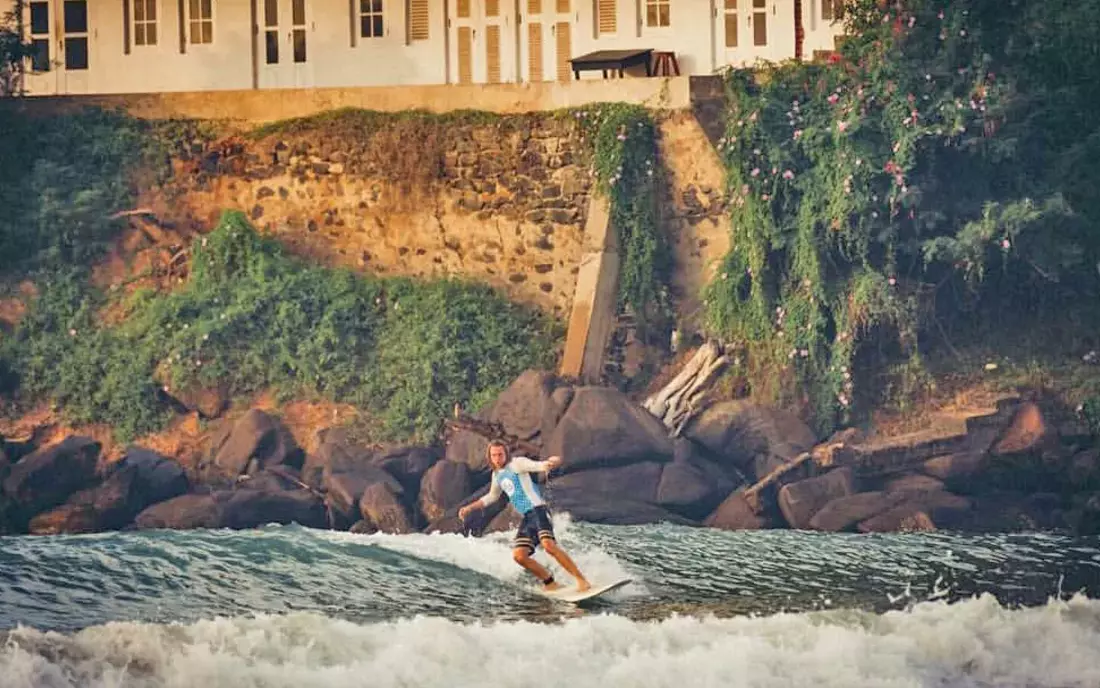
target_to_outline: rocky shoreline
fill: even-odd
[[[985,532],[1060,530],[1085,534],[1100,533],[1100,450],[1094,437],[1072,422],[1056,423],[1040,401],[1005,399],[992,413],[967,419],[965,430],[952,434],[919,433],[899,438],[865,439],[853,428],[822,441],[793,414],[736,400],[712,402],[675,433],[640,405],[612,388],[576,385],[543,371],[527,371],[478,416],[479,421],[503,430],[542,456],[561,455],[565,461],[544,486],[555,509],[581,521],[611,524],[671,523],[727,529],[792,528],[826,531],[877,532],[943,529]],[[0,452],[0,534],[86,533],[130,529],[250,528],[276,522],[360,532],[490,532],[514,528],[516,519],[503,502],[463,524],[456,517],[457,507],[488,489],[484,434],[460,428],[437,446],[412,446],[376,452],[351,442],[343,428],[318,429],[317,450],[306,453],[276,417],[255,408],[214,436],[203,459],[190,468],[142,447],[130,446],[120,460],[105,462],[98,441],[77,435],[47,446],[5,441]]]

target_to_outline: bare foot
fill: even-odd
[[[586,580],[582,578],[583,579],[578,579],[577,584],[577,592],[584,592],[590,589],[591,587],[590,583]]]
[[[556,581],[552,581],[552,582],[548,584],[544,584],[543,587],[544,591],[554,591],[559,589],[563,587],[561,584]]]

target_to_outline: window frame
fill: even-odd
[[[134,48],[154,48],[159,45],[161,36],[160,25],[161,9],[159,0],[126,0],[129,6],[129,17],[131,44]],[[140,20],[137,16],[137,9],[138,5],[143,5],[143,10],[147,11],[151,5],[154,9],[154,17],[150,20],[147,14]],[[151,25],[153,29],[154,41],[148,42],[148,29]],[[143,30],[139,35],[139,25]],[[138,40],[141,34],[142,39]]]
[[[197,5],[201,11],[203,0],[181,0],[184,6],[184,23],[185,41],[187,46],[200,48],[204,46],[213,46],[216,41],[216,0],[205,0],[209,2],[210,12],[209,18],[201,16],[197,19],[192,16],[192,5]],[[210,24],[210,39],[206,41],[195,41],[194,27],[196,23],[200,28],[200,39],[202,24]]]
[[[659,31],[669,31],[672,29],[671,0],[641,0],[642,20],[642,29],[648,32]],[[655,10],[657,19],[660,19],[660,10],[662,7],[666,8],[668,24],[649,24],[651,6]]]
[[[386,10],[387,0],[355,0],[355,13],[356,35],[357,40],[361,41],[365,40],[372,41],[387,38],[389,31],[389,24]],[[366,21],[370,21],[371,31],[370,35],[363,32],[367,25]],[[375,21],[379,22],[380,29],[379,33],[374,33]],[[368,11],[363,12],[364,4],[368,4]],[[378,4],[378,10],[374,9],[374,4]]]

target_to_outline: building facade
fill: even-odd
[[[146,93],[186,91],[567,81],[575,78],[567,60],[600,50],[648,49],[674,53],[681,75],[708,75],[728,65],[744,66],[760,60],[780,61],[832,49],[842,27],[837,14],[841,0],[23,0],[22,26],[35,51],[23,82],[28,95]],[[16,6],[16,0],[0,0],[0,12]],[[603,79],[599,71],[580,73],[582,79]]]

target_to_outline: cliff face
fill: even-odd
[[[505,291],[510,297],[563,318],[571,304],[592,175],[580,127],[565,118],[545,115],[448,122],[427,118],[366,122],[351,114],[343,118],[321,119],[288,129],[197,144],[173,162],[176,174],[164,185],[150,185],[142,190],[142,205],[151,208],[162,221],[202,232],[213,226],[224,209],[244,210],[259,231],[276,238],[294,252],[330,265],[341,265],[382,275],[421,277],[456,275],[486,282]]]

